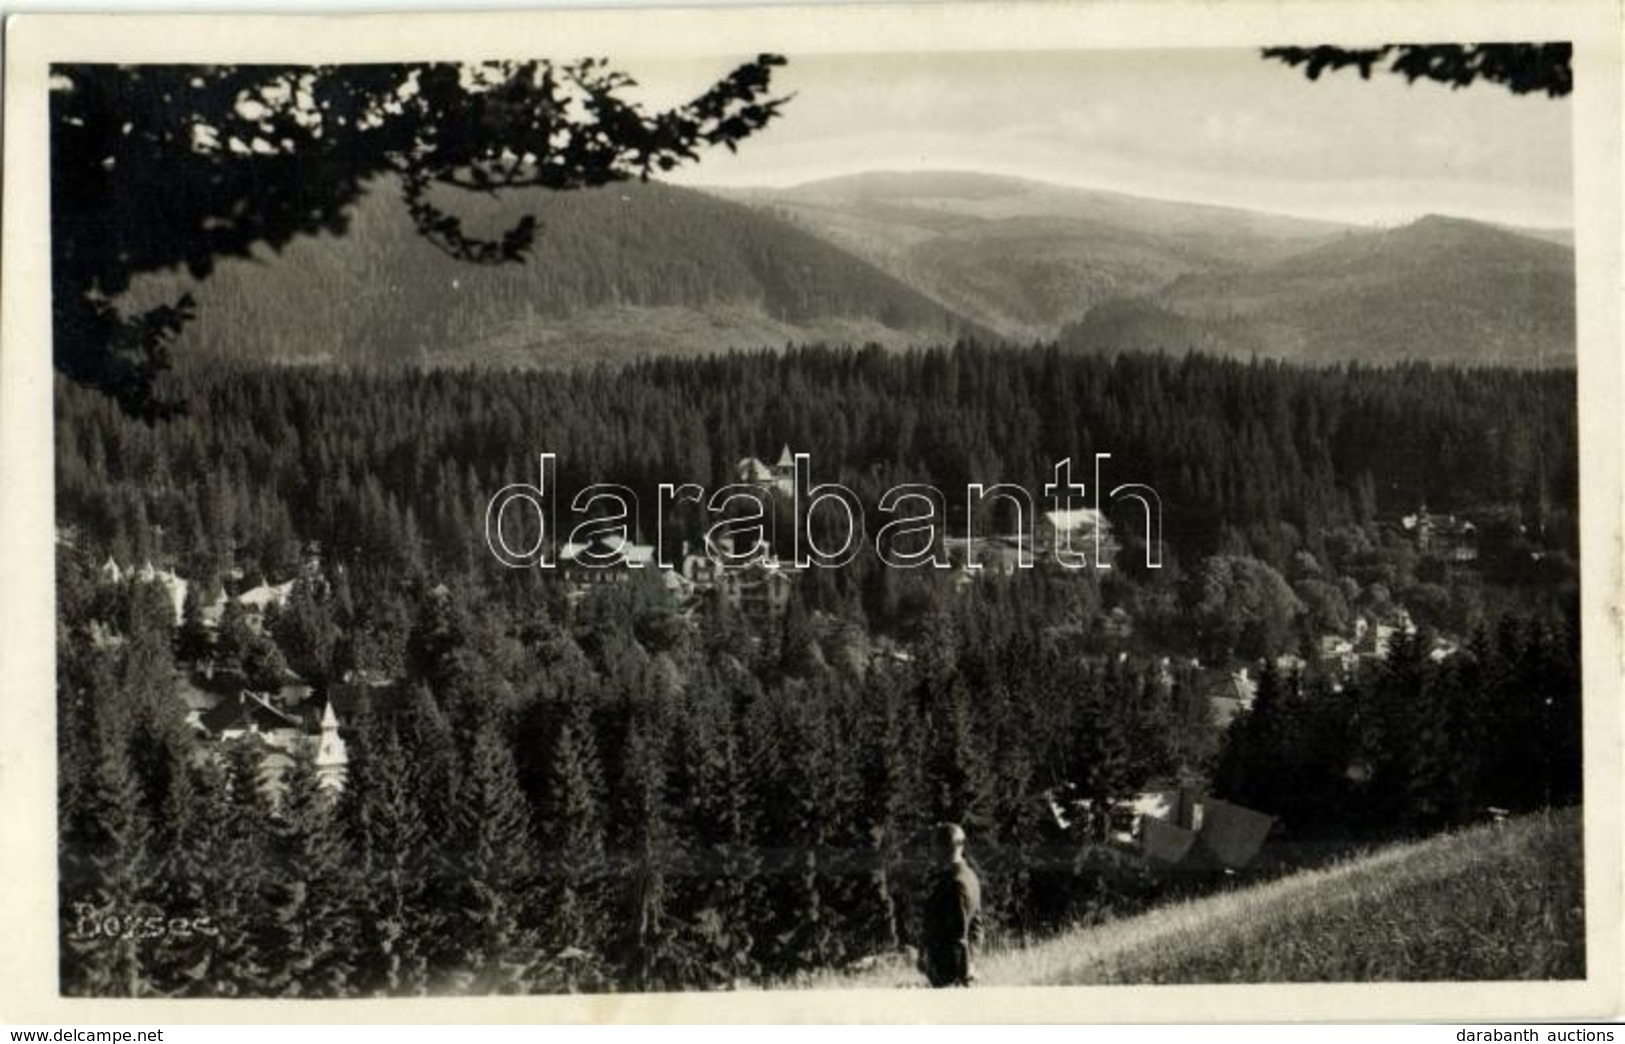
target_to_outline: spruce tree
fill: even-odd
[[[285,608],[277,617],[274,637],[290,668],[315,686],[322,687],[332,678],[337,635],[330,602],[324,597],[317,582],[303,577],[294,584]]]
[[[256,737],[243,737],[225,746],[221,799],[211,802],[213,814],[204,821],[208,830],[204,845],[214,867],[210,877],[210,922],[216,933],[212,940],[215,957],[209,968],[209,995],[261,997],[274,993],[273,978],[280,976],[280,956],[275,952],[274,919],[270,882],[272,858],[272,805],[264,783],[263,746]]]
[[[203,664],[213,655],[214,636],[203,620],[202,582],[194,582],[188,585],[183,604],[183,618],[176,636],[176,654],[179,659],[189,664]]]
[[[680,926],[670,917],[671,877],[674,843],[665,805],[666,768],[663,753],[648,723],[635,716],[627,726],[620,784],[617,793],[618,842],[616,856],[619,897],[611,924],[615,939],[614,958],[618,968],[617,983],[639,990],[672,990],[684,987],[693,974],[678,935]]]
[[[340,806],[357,882],[356,989],[363,994],[414,995],[424,992],[429,984],[428,939],[436,933],[435,914],[426,908],[432,847],[429,826],[416,799],[410,765],[394,719],[382,720],[368,709],[357,713],[352,721],[346,782]]]
[[[194,767],[191,742],[172,742],[163,745],[166,785],[154,814],[156,848],[155,901],[170,924],[178,925],[152,942],[150,952],[158,992],[170,996],[201,996],[216,957],[211,933],[194,930],[198,921],[211,915],[217,869],[209,842],[214,825],[209,821],[220,814],[223,780],[210,762]]]
[[[851,821],[856,852],[850,934],[858,951],[867,954],[894,951],[899,944],[897,902],[894,893],[893,869],[899,855],[901,827],[900,806],[904,798],[908,772],[896,695],[876,671],[861,687],[853,734],[858,747],[854,768],[856,783]]]
[[[779,670],[789,677],[804,678],[816,672],[823,658],[819,651],[813,622],[798,585],[792,589],[779,626],[777,649]]]
[[[352,877],[352,865],[335,817],[333,793],[323,785],[316,771],[314,748],[307,744],[296,746],[282,784],[282,792],[271,836],[272,866],[270,894],[274,919],[267,953],[273,962],[272,990],[282,996],[337,997],[350,994],[353,974],[357,887]]]
[[[395,720],[405,762],[409,802],[430,833],[419,849],[415,866],[422,892],[418,907],[423,930],[416,933],[416,948],[423,950],[433,978],[435,969],[453,970],[464,967],[453,913],[460,908],[463,885],[461,839],[453,827],[460,812],[460,792],[463,768],[451,726],[427,686],[417,685],[403,695],[404,704]]]
[[[691,690],[698,693],[677,719],[669,781],[673,791],[670,806],[686,840],[681,857],[687,870],[678,886],[678,895],[695,949],[696,985],[724,987],[754,976],[757,969],[754,953],[760,850],[754,845],[752,790],[753,778],[744,759],[726,699],[710,691],[701,678]]]
[[[1416,637],[1396,633],[1385,658],[1370,683],[1372,755],[1373,827],[1384,833],[1406,836],[1433,825],[1434,815],[1431,796],[1437,764],[1430,749],[1439,738],[1437,724],[1430,723],[1432,699],[1422,647]]]
[[[214,649],[214,655],[217,668],[233,671],[243,671],[245,657],[257,636],[248,623],[246,608],[234,597],[228,597],[217,628]]]
[[[132,769],[126,741],[116,722],[99,721],[94,782],[88,797],[85,829],[75,838],[76,848],[63,862],[64,879],[62,920],[62,985],[64,993],[83,996],[137,997],[153,993],[148,962],[139,927],[131,927],[131,919],[145,918],[157,910],[146,902],[155,864],[151,826],[142,807],[140,789]]]
[[[1117,675],[1096,672],[1086,679],[1083,697],[1076,706],[1070,740],[1071,778],[1081,789],[1091,808],[1090,826],[1093,839],[1105,840],[1109,833],[1111,812],[1117,802],[1131,793],[1133,771],[1131,753],[1125,729],[1126,708],[1122,702],[1123,690]]]
[[[1039,892],[1050,864],[1059,854],[1047,851],[1044,824],[1049,817],[1047,808],[1038,794],[1034,768],[1023,743],[1013,738],[1003,739],[993,767],[992,834],[984,840],[982,861],[990,879],[984,888],[984,900],[992,925],[1012,934],[1012,941],[1040,927],[1031,917],[1041,898]]]
[[[958,823],[969,833],[982,833],[988,823],[990,790],[985,755],[976,737],[969,690],[956,676],[932,698],[926,718],[927,740],[925,779],[932,818],[936,821]]]
[[[604,860],[603,789],[591,732],[586,716],[579,712],[560,726],[552,751],[547,792],[541,809],[543,942],[548,962],[543,971],[551,988],[573,991],[598,986],[603,978],[602,962]]]
[[[761,730],[752,746],[752,765],[765,784],[758,787],[760,843],[772,854],[765,866],[765,924],[760,951],[771,972],[789,974],[834,963],[842,957],[834,909],[827,900],[824,867],[834,795],[823,703],[804,683],[793,683],[771,694],[758,719]]]
[[[536,843],[509,743],[494,720],[487,716],[475,727],[472,743],[462,775],[452,825],[455,843],[457,882],[454,915],[449,926],[459,960],[458,971],[468,977],[468,989],[480,993],[517,993],[530,989],[538,959],[536,934],[529,919],[538,862]]]

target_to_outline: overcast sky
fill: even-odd
[[[1571,109],[1568,100],[1514,95],[1486,83],[1460,90],[1383,73],[1363,82],[1353,70],[1325,74],[1319,82],[1253,51],[1215,50],[863,55],[791,55],[775,81],[796,96],[781,119],[733,155],[715,153],[670,179],[692,185],[786,185],[865,170],[970,170],[1014,175],[1052,182],[1365,223],[1395,224],[1426,213],[1446,213],[1513,224],[1571,226]],[[735,61],[643,58],[624,63],[655,102],[695,93]]]

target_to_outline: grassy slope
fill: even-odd
[[[1584,974],[1583,867],[1578,810],[1567,810],[1394,847],[1262,885],[1161,908],[1144,915],[1071,933],[1022,950],[987,955],[977,962],[979,983],[990,985],[1055,984],[1489,980],[1583,978]],[[918,975],[892,965],[855,980],[822,981],[819,985],[917,985]]]

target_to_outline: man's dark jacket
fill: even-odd
[[[932,987],[968,985],[970,980],[970,955],[972,946],[980,937],[980,885],[977,875],[967,864],[959,863],[939,870],[931,882],[924,910],[922,938],[922,964]]]

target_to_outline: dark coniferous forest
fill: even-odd
[[[164,421],[133,420],[102,394],[62,381],[56,389],[62,990],[84,995],[299,996],[725,988],[857,965],[916,943],[927,830],[942,819],[963,824],[981,877],[991,943],[1015,943],[1225,883],[1211,867],[1162,874],[1121,855],[1110,809],[1170,780],[1268,813],[1277,823],[1255,874],[1277,873],[1359,845],[1580,800],[1576,374],[1414,366],[1309,368],[1188,356],[955,347],[925,351],[802,349],[546,374],[492,371],[367,372],[197,364],[166,378],[187,411]],[[1146,569],[1141,516],[1111,505],[1112,569],[898,570],[865,553],[845,568],[802,570],[771,613],[676,594],[655,569],[582,588],[559,574],[502,568],[485,546],[485,505],[504,484],[536,481],[538,454],[557,453],[560,501],[592,482],[624,483],[646,507],[631,540],[697,545],[707,520],[690,511],[653,528],[660,482],[731,483],[742,457],[773,461],[783,445],[810,454],[815,480],[845,482],[875,524],[882,491],[900,483],[1017,483],[1037,493],[1059,460],[1109,452],[1108,481],[1150,484],[1164,504],[1162,568]],[[296,743],[271,782],[259,743],[209,731],[209,699],[244,692],[292,694],[271,710],[306,724],[331,705],[348,755],[342,787],[330,787],[312,746]],[[188,919],[199,931],[100,935],[85,911]],[[1238,674],[1251,688],[1239,711],[1216,713]],[[1003,533],[1010,520],[996,513],[968,522]],[[1356,652],[1382,632],[1381,655]]]

